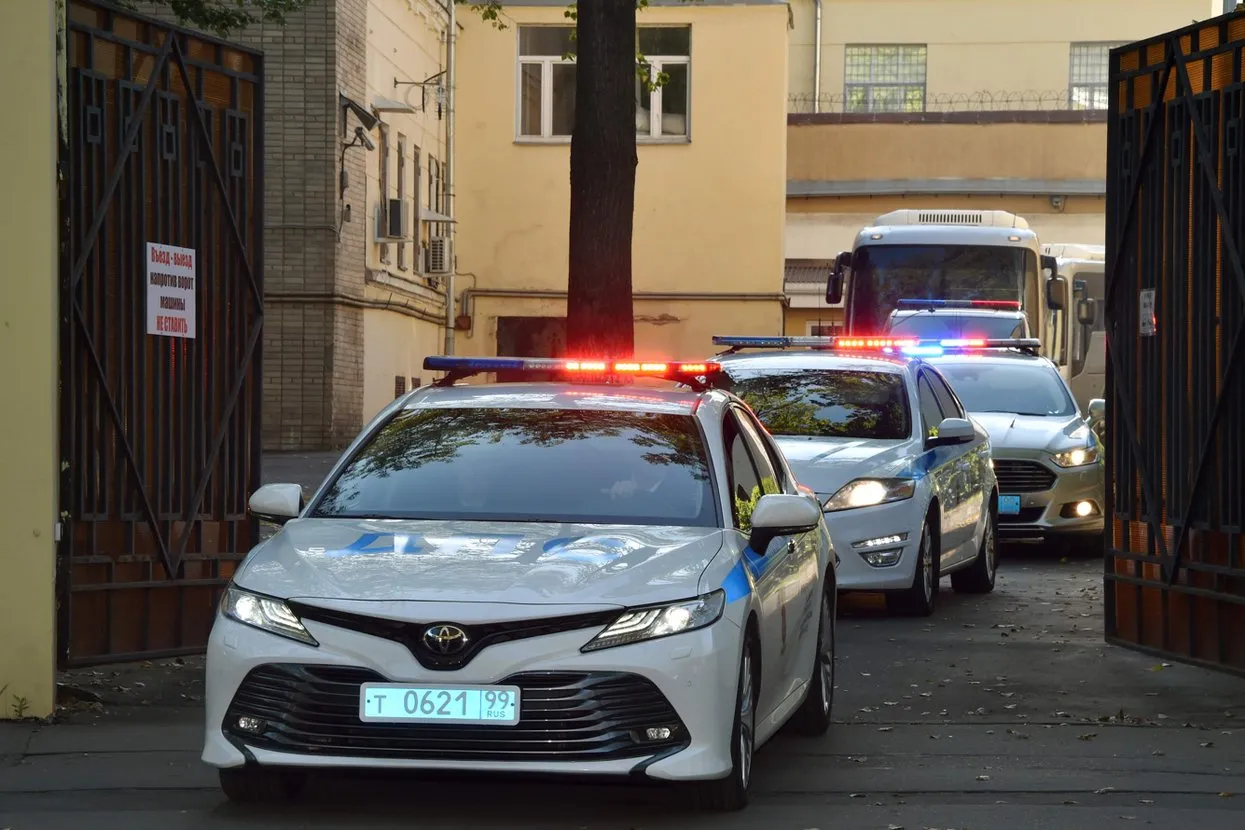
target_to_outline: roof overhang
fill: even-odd
[[[934,195],[1080,196],[1102,197],[1106,195],[1106,180],[1087,179],[1052,180],[1042,179],[992,178],[975,179],[958,178],[930,178],[924,179],[808,180],[790,180],[787,184],[787,198]]]

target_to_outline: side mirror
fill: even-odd
[[[846,268],[850,266],[851,252],[840,252],[836,258],[831,273],[827,279],[826,302],[831,305],[842,304],[843,298]]]
[[[945,418],[940,423],[937,429],[937,435],[931,438],[927,443],[932,446],[940,446],[960,444],[970,442],[976,435],[973,424],[968,419],[954,418]]]
[[[1096,398],[1090,400],[1088,406],[1088,421],[1095,422],[1104,420],[1106,415],[1106,399]]]
[[[1096,319],[1096,304],[1094,299],[1083,299],[1078,302],[1076,308],[1077,322],[1084,326],[1088,326],[1093,325]]]
[[[1064,310],[1066,307],[1066,281],[1063,277],[1053,276],[1047,282],[1047,303],[1049,308],[1056,310]]]
[[[1048,255],[1040,255],[1040,266],[1043,271],[1049,271],[1049,276],[1053,278],[1058,276],[1058,261],[1056,257]]]
[[[751,530],[749,545],[754,552],[764,555],[772,541],[777,537],[800,534],[814,530],[823,517],[819,503],[805,495],[768,494],[758,499],[751,516]]]
[[[284,526],[289,519],[297,518],[305,506],[305,501],[301,484],[275,483],[262,486],[249,499],[249,508],[252,515],[261,520]]]

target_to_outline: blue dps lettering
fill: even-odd
[[[526,537],[521,534],[450,535],[433,537],[372,532],[362,534],[346,547],[338,549],[313,548],[308,551],[333,558],[367,556],[453,555],[458,553],[483,554],[500,559],[534,562],[545,561],[569,561],[600,565],[607,565],[623,557],[638,544],[633,540],[599,536],[570,536],[551,539],[539,545],[532,543],[524,544]]]

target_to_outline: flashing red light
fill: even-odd
[[[973,307],[1017,310],[1021,309],[1021,302],[1009,300],[972,300],[971,302]]]
[[[911,347],[918,345],[919,340],[915,339],[893,338],[835,338],[834,344],[836,348],[845,349],[874,349]]]

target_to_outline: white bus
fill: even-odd
[[[1092,245],[1051,243],[1043,246],[1043,253],[1056,258],[1059,273],[1071,288],[1072,300],[1069,306],[1073,311],[1061,325],[1067,344],[1067,378],[1079,406],[1086,412],[1090,400],[1104,397],[1106,368],[1104,303],[1105,299],[1105,247]]]

